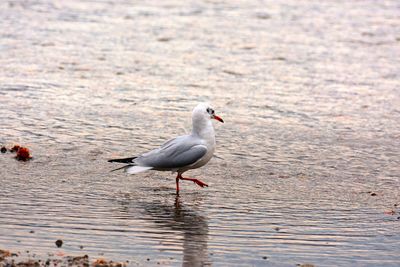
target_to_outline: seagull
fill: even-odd
[[[179,180],[186,180],[191,181],[202,187],[208,187],[208,185],[198,179],[183,177],[182,174],[191,169],[199,168],[207,164],[212,157],[214,153],[216,145],[214,129],[211,120],[214,119],[223,123],[223,119],[215,114],[215,110],[206,103],[200,103],[193,109],[192,116],[192,123],[193,125],[191,134],[179,136],[166,142],[158,148],[134,157],[114,159],[107,160],[110,162],[124,163],[127,165],[113,170],[114,171],[121,169],[130,174],[134,174],[150,170],[177,172],[176,181],[176,192],[179,196]]]

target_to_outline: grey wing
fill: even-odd
[[[156,169],[173,169],[182,167],[187,166],[193,164],[202,158],[207,152],[207,147],[199,142],[195,142],[188,137],[184,136],[172,140],[166,143],[161,147],[144,154],[135,160],[139,165],[152,167]]]

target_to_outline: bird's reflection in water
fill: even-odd
[[[200,215],[186,207],[178,195],[173,206],[158,203],[154,203],[146,207],[146,212],[156,219],[154,221],[158,227],[171,229],[182,233],[183,237],[183,259],[182,266],[201,266],[210,265],[208,258],[207,244],[208,238],[208,226],[206,218]]]
[[[145,202],[136,203],[144,214],[143,219],[152,221],[156,227],[164,231],[158,232],[161,236],[163,233],[178,233],[183,238],[178,241],[183,240],[182,246],[183,248],[183,253],[182,266],[210,266],[211,263],[208,257],[208,250],[207,246],[208,238],[208,227],[207,218],[199,214],[183,203],[183,200],[178,196],[177,196],[174,203],[170,202],[167,203],[161,202],[159,198],[151,202],[143,203]],[[169,246],[167,241],[166,246]]]

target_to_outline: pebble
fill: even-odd
[[[55,243],[58,248],[59,248],[63,245],[63,241],[59,239],[59,241],[58,239]]]
[[[7,148],[3,146],[2,148],[1,146],[1,153],[6,153],[7,152]]]

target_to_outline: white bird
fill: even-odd
[[[148,170],[167,171],[177,172],[176,183],[176,191],[179,195],[179,180],[188,180],[193,182],[202,187],[209,186],[198,179],[181,177],[183,173],[191,169],[195,169],[203,166],[208,163],[214,153],[216,145],[214,129],[212,124],[211,119],[217,120],[223,123],[223,121],[208,104],[200,103],[193,109],[192,116],[192,120],[193,128],[191,134],[187,135],[179,136],[166,142],[160,147],[135,157],[107,160],[111,162],[125,163],[128,164],[115,170],[123,169],[130,174],[134,174]]]

